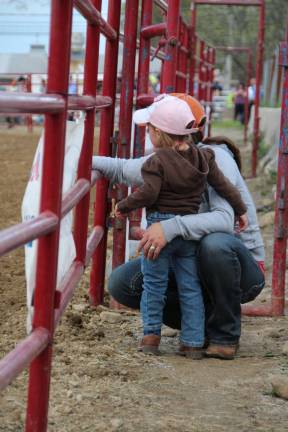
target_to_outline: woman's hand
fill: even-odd
[[[152,260],[157,259],[163,247],[167,244],[162,227],[160,222],[158,222],[153,224],[148,228],[144,232],[142,239],[140,242],[137,250],[139,252],[143,249],[144,254],[146,258]]]

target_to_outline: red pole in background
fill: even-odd
[[[249,113],[249,99],[248,90],[250,83],[250,82],[252,75],[252,52],[251,48],[247,48],[247,67],[246,88],[245,109],[244,135],[244,143],[247,143],[248,139],[248,133]]]
[[[88,21],[87,25],[84,76],[84,80],[83,95],[96,96],[98,68],[100,30],[98,26],[91,25]],[[90,198],[90,194],[86,194],[78,204],[75,210],[74,235],[76,250],[77,260],[85,264],[87,239],[89,210]],[[87,179],[90,183],[91,177],[91,166],[93,151],[94,132],[95,120],[95,108],[86,112],[85,125],[82,149],[78,167],[78,179],[82,178]],[[92,3],[98,11],[101,11],[102,0],[92,0]]]
[[[65,141],[67,102],[70,56],[72,19],[72,11],[73,5],[72,0],[61,2],[57,0],[52,0],[51,7],[50,40],[48,71],[47,93],[57,93],[63,95],[66,101],[66,108],[63,112],[56,114],[47,114],[45,118],[44,147],[44,157],[41,195],[40,212],[50,211],[59,217],[58,227],[54,232],[39,239],[37,259],[37,266],[34,301],[35,309],[33,324],[33,329],[41,327],[48,330],[52,338],[54,327],[54,301],[56,285],[58,254],[58,246],[61,211],[62,187]],[[52,344],[49,344],[45,350],[31,363],[28,396],[28,403],[26,423],[26,432],[46,432],[47,422],[52,353]]]
[[[104,68],[103,91],[103,95],[112,97],[112,106],[101,113],[99,144],[98,154],[101,156],[107,156],[111,155],[111,138],[113,137],[114,125],[114,118],[116,97],[117,77],[119,34],[121,4],[121,0],[109,0],[108,15],[107,21],[117,33],[117,38],[113,40],[106,39]],[[90,284],[89,295],[91,304],[95,306],[103,302],[104,294],[105,273],[107,241],[107,221],[108,201],[107,197],[108,193],[108,181],[103,178],[96,183],[96,190],[94,212],[94,226],[103,226],[105,230],[101,241],[92,258],[92,267],[90,277]]]
[[[210,106],[210,117],[208,127],[208,136],[211,136],[211,116],[212,112],[211,111],[212,107],[213,95],[213,91],[212,87],[214,78],[214,68],[216,57],[216,52],[215,48],[210,47],[209,50],[209,54],[208,59],[210,66],[209,65],[208,84],[207,82],[208,87],[208,91],[207,100]]]
[[[193,96],[194,96],[195,92],[194,90],[195,82],[195,58],[197,51],[197,46],[196,25],[196,19],[197,15],[196,13],[197,9],[195,4],[193,2],[191,5],[191,17],[190,38],[190,57],[189,74],[190,72],[189,81],[189,94]],[[198,79],[198,83],[199,85],[199,81]]]
[[[139,95],[148,94],[150,64],[150,59],[151,37],[145,37],[143,30],[152,24],[153,1],[149,0],[142,0],[141,21],[140,41],[139,52],[137,88],[136,109],[140,108],[138,99]],[[136,158],[144,155],[145,149],[145,127],[140,127],[135,125],[134,143],[133,150],[133,157]],[[140,227],[142,212],[141,208],[130,213],[129,218],[129,227],[130,233],[133,227]]]
[[[176,87],[176,91],[182,93],[187,91],[187,64],[188,58],[187,35],[188,30],[186,26],[181,17],[179,17],[179,38],[178,49],[177,64]]]
[[[254,119],[253,139],[252,148],[252,177],[255,177],[257,173],[258,152],[260,136],[260,119],[259,115],[260,95],[260,89],[262,77],[263,63],[264,40],[265,28],[265,5],[264,0],[262,0],[261,5],[259,9],[259,20],[258,43],[257,53],[256,68],[256,85],[255,96]]]
[[[197,97],[200,102],[203,100],[204,94],[204,71],[205,51],[205,42],[202,40],[200,40],[200,56],[198,64],[198,93]]]
[[[207,46],[205,51],[204,52],[204,61],[205,59],[204,66],[204,84],[203,99],[208,102],[209,102],[209,92],[210,88],[209,84],[210,78],[210,48],[211,47]]]
[[[165,57],[163,67],[163,77],[162,84],[164,93],[168,93],[175,92],[176,86],[176,79],[177,57],[178,32],[179,20],[180,4],[180,0],[168,0],[167,27],[167,42],[165,52]]]
[[[189,47],[189,37],[190,31],[189,27],[185,24],[185,31],[184,46],[186,50],[185,55],[184,68],[184,72],[186,76],[185,83],[185,87],[184,92],[187,93],[188,93],[189,89],[189,62],[190,58]]]
[[[139,52],[137,86],[137,98],[142,94],[148,94],[149,77],[150,65],[150,55],[151,41],[150,37],[145,38],[141,30],[140,35],[140,41]],[[135,138],[133,152],[133,157],[139,157],[144,154],[145,142],[145,128],[141,127],[135,126]],[[151,25],[152,21],[153,2],[150,0],[142,0],[141,23],[141,29]],[[140,107],[137,99],[136,98],[136,110]]]
[[[279,149],[278,159],[276,203],[274,230],[274,235],[275,239],[274,244],[273,264],[272,283],[272,315],[276,316],[284,314],[285,302],[285,284],[286,262],[287,235],[288,217],[288,22],[287,24],[286,41],[280,44],[280,48],[279,65],[283,67],[283,87],[282,100],[281,123]]]
[[[123,59],[121,93],[120,107],[119,130],[117,156],[121,158],[130,158],[130,152],[131,130],[134,88],[136,47],[137,32],[138,0],[126,0],[125,17]],[[114,221],[113,242],[113,258],[112,265],[114,269],[125,261],[126,226],[126,222],[116,217]],[[127,195],[127,187],[123,185],[116,187],[116,201],[119,201]]]
[[[177,57],[176,76],[176,92],[180,92],[181,85],[182,83],[182,79],[179,73],[180,72],[181,74],[182,70],[182,54],[183,54],[180,48],[181,48],[183,37],[182,19],[180,15],[179,17],[178,30],[178,37]]]

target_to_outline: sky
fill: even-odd
[[[49,19],[50,21],[50,0],[0,0],[0,53],[21,53],[30,52],[30,44],[44,44],[48,53]],[[73,15],[73,32],[81,32],[86,33],[86,28],[85,21],[79,13],[74,10]],[[106,20],[107,16],[108,0],[102,0],[102,15]],[[104,52],[105,40],[102,36],[100,44],[100,52]]]

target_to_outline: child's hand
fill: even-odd
[[[239,230],[240,232],[245,230],[248,226],[249,222],[248,221],[247,213],[244,214],[240,216],[239,217]]]
[[[114,211],[115,217],[116,217],[123,220],[125,219],[127,215],[123,213],[122,214],[118,208],[117,204],[115,205],[115,209]]]

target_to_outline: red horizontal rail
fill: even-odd
[[[0,112],[7,113],[55,114],[64,110],[65,103],[63,97],[58,95],[27,93],[0,92]],[[95,97],[87,95],[82,96],[80,95],[68,97],[68,109],[72,110],[89,110],[95,108],[97,110],[101,110],[109,107],[113,104],[111,98],[106,96],[97,96]]]
[[[95,96],[97,97],[86,95],[80,95],[76,96],[69,96],[68,99],[68,109],[71,110],[89,110],[95,108],[97,109],[95,110],[101,110],[110,107],[112,104],[112,100],[110,97],[104,96]]]
[[[151,53],[154,57],[160,59],[158,60],[163,60],[165,59],[165,55],[164,51],[158,51],[156,47],[151,47],[150,50],[150,55]],[[119,39],[122,44],[124,41],[124,35],[123,33],[119,33]],[[140,41],[138,40],[137,39],[136,44],[137,49],[139,49],[140,45]]]
[[[61,215],[62,218],[84,197],[95,184],[96,182],[101,176],[100,172],[96,171],[93,171],[91,177],[91,183],[86,179],[82,178],[77,181],[71,188],[70,190],[66,192],[63,198],[62,202]]]
[[[84,271],[84,265],[79,261],[74,261],[65,275],[62,280],[57,290],[61,292],[61,300],[59,308],[55,310],[54,323],[55,329],[72,297],[75,290],[79,282]]]
[[[93,254],[98,245],[103,237],[104,231],[103,227],[99,226],[95,226],[92,231],[92,232],[89,237],[87,243],[87,247],[86,254],[85,263],[86,267],[88,265]]]
[[[163,0],[154,0],[154,4],[160,8],[162,10],[166,12],[167,12],[168,8],[168,7],[167,3]]]
[[[189,51],[185,46],[181,45],[179,46],[179,50],[186,54],[186,56],[189,52]]]
[[[58,219],[56,215],[49,211],[46,211],[41,214],[30,221],[26,221],[8,228],[0,231],[0,256],[1,256],[16,248],[45,235],[53,231],[57,227]],[[61,216],[63,218],[81,199],[91,188],[101,176],[100,172],[93,171],[91,178],[91,183],[84,179],[78,180],[75,185],[63,196]]]
[[[61,95],[53,94],[37,94],[22,92],[24,93],[8,92],[0,92],[0,113],[21,113],[42,114],[46,113],[53,114],[63,112],[65,107],[65,102]]]
[[[200,62],[201,61],[203,66],[204,66],[211,68],[216,66],[212,63],[207,62],[207,61],[196,55],[193,57]]]
[[[116,32],[103,18],[100,13],[89,0],[74,0],[74,6],[78,11],[89,23],[89,24],[98,26],[100,32],[104,35],[110,40],[116,40],[117,36]]]
[[[154,95],[148,94],[140,94],[137,98],[137,106],[140,108],[146,107],[152,104],[154,100]]]
[[[187,75],[184,73],[180,71],[176,71],[176,76],[178,77],[186,80],[187,79]]]
[[[31,220],[27,221],[21,223],[0,231],[0,256],[1,256],[16,248],[25,244],[35,239],[43,236],[55,230],[57,226],[58,222],[58,217],[53,213],[49,211],[45,211],[38,216]]]
[[[262,2],[262,0],[193,0],[194,4],[198,5],[202,4],[203,5],[221,5],[246,6],[261,6]]]
[[[61,292],[61,300],[59,308],[55,312],[54,324],[56,329],[56,327],[70,301],[77,286],[85,269],[83,265],[80,261],[74,261],[70,267],[66,274],[62,280],[57,290]],[[87,242],[85,266],[89,263],[90,259],[101,240],[104,232],[103,228],[99,226],[95,226]]]
[[[40,327],[32,332],[29,336],[22,341],[9,353],[0,361],[0,390],[1,390],[7,387],[13,379],[17,377],[30,363],[30,362],[40,354],[48,344],[50,340],[50,335],[47,329]]]
[[[165,23],[161,23],[159,24],[155,24],[147,26],[142,28],[141,32],[141,36],[148,39],[153,37],[165,35],[166,30],[167,28],[167,24]]]
[[[242,305],[241,310],[242,310],[242,314],[249,316],[272,316],[272,309],[271,305],[269,306],[264,306],[246,305]]]
[[[91,186],[90,182],[87,180],[82,178],[78,180],[64,196],[62,201],[61,214],[62,219],[82,198],[90,190]]]

